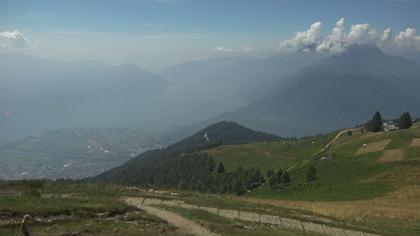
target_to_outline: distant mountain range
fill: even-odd
[[[1,117],[0,128],[0,142],[17,138],[50,129],[56,129],[66,127],[108,127],[115,126],[128,127],[130,123],[138,123],[141,112],[139,101],[151,95],[165,90],[167,83],[158,76],[145,71],[133,64],[126,64],[119,66],[112,66],[100,62],[83,60],[71,61],[63,61],[51,59],[43,59],[21,54],[0,54],[0,110],[2,114],[9,112],[8,117]]]
[[[238,109],[232,112],[224,114],[178,131],[184,135],[219,120],[230,120],[238,122],[254,129],[270,132],[283,136],[301,136],[330,131],[344,127],[350,127],[361,123],[370,118],[375,111],[381,111],[384,117],[398,117],[403,111],[409,111],[415,116],[420,115],[420,63],[395,56],[385,55],[377,46],[364,45],[352,45],[344,52],[327,58],[317,63],[306,66],[291,74],[279,84],[276,84],[276,89],[265,97],[251,104]]]
[[[302,51],[289,54],[280,54],[265,58],[238,57],[226,58],[214,58],[177,65],[160,71],[155,75],[131,64],[113,66],[93,61],[63,61],[37,58],[20,54],[0,54],[0,109],[4,115],[0,119],[0,142],[23,137],[46,130],[73,127],[125,127],[167,132],[172,129],[176,132],[167,135],[172,140],[179,140],[210,124],[223,120],[236,121],[254,129],[274,133],[281,136],[303,136],[351,126],[366,120],[377,110],[381,110],[385,117],[395,117],[404,111],[410,111],[417,117],[420,82],[419,62],[385,54],[375,46],[363,45],[352,45],[345,51],[336,55]]]
[[[211,58],[206,60],[194,61],[165,68],[158,72],[161,77],[166,79],[172,85],[190,88],[191,90],[198,91],[200,95],[200,99],[205,99],[222,102],[224,101],[219,98],[226,98],[224,103],[231,103],[231,100],[240,101],[244,104],[258,100],[270,93],[275,91],[276,87],[280,86],[284,78],[288,75],[306,66],[314,63],[327,57],[330,54],[323,54],[312,52],[299,52],[291,54],[277,54],[266,58],[240,57]]]

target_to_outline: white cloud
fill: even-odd
[[[318,44],[316,48],[317,51],[327,52],[330,51],[335,52],[339,52],[343,50],[343,46],[345,38],[344,25],[345,22],[343,17],[338,21],[337,21],[335,26],[333,29],[331,34],[319,43]]]
[[[291,52],[299,50],[307,51],[314,50],[321,52],[342,52],[348,45],[355,44],[362,44],[366,43],[370,44],[374,44],[380,47],[399,47],[414,48],[420,50],[420,36],[416,34],[416,30],[413,28],[408,28],[404,31],[400,32],[394,39],[390,28],[385,29],[382,34],[377,33],[377,31],[367,23],[351,25],[348,33],[345,32],[344,25],[345,21],[343,17],[337,21],[335,26],[332,30],[330,35],[324,36],[320,34],[322,23],[318,22],[313,23],[307,31],[295,33],[292,38],[284,40],[279,44],[279,48],[284,52]]]
[[[235,49],[227,47],[219,46],[214,49],[214,51],[218,52],[231,53],[246,53],[254,51],[255,50],[251,47],[247,46],[244,47],[239,49]]]
[[[295,51],[301,49],[305,49],[312,46],[319,41],[321,28],[322,28],[322,23],[320,22],[316,22],[311,25],[309,29],[303,32],[296,32],[292,38],[285,40],[280,43],[279,48],[283,51]]]
[[[0,48],[6,48],[19,47],[23,47],[27,44],[27,40],[26,39],[22,33],[16,30],[12,32],[8,31],[0,32]]]
[[[415,48],[419,50],[420,50],[420,35],[418,35],[417,36],[416,29],[412,28],[408,28],[404,31],[401,31],[395,38],[395,44],[400,47],[411,48]]]
[[[388,29],[385,29],[380,39],[380,41],[379,46],[383,47],[388,46],[388,47],[393,46],[392,31],[390,28],[386,28]]]
[[[378,37],[378,35],[374,29],[369,25],[369,24],[365,23],[364,24],[360,24],[352,25],[349,33],[346,37],[346,42],[347,44],[368,43],[372,43],[376,41]]]

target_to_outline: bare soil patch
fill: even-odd
[[[386,147],[391,141],[391,139],[388,139],[379,141],[376,142],[366,143],[366,146],[363,145],[356,153],[356,155],[358,155],[375,152],[384,150]]]
[[[388,150],[385,150],[383,154],[379,160],[381,162],[389,162],[398,161],[404,159],[404,150],[402,149],[392,149]]]
[[[413,147],[419,147],[420,145],[420,138],[414,138],[411,143],[410,146]]]

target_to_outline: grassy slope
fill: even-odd
[[[40,218],[42,222],[36,222],[33,218],[30,222],[30,231],[35,235],[45,236],[70,235],[105,235],[109,236],[120,235],[177,235],[173,227],[163,221],[144,212],[133,208],[118,200],[122,196],[129,196],[135,194],[125,188],[111,185],[103,185],[51,182],[27,181],[29,182],[18,181],[20,182],[0,182],[0,235],[18,235],[20,222],[23,215],[28,214],[36,218]]]
[[[353,130],[353,136],[343,135],[329,148],[329,160],[319,160],[320,155],[312,156],[326,143],[334,137],[335,133],[313,137],[296,141],[248,144],[244,145],[223,146],[206,151],[218,162],[223,162],[227,170],[232,170],[241,165],[245,167],[258,167],[264,172],[269,169],[285,169],[289,168],[292,181],[291,185],[272,191],[266,184],[245,195],[256,197],[303,200],[348,200],[369,199],[383,195],[398,187],[393,179],[387,178],[374,178],[386,173],[391,172],[396,168],[410,167],[403,170],[410,171],[412,166],[420,165],[416,158],[420,157],[420,147],[410,147],[411,139],[420,137],[420,129],[416,125],[412,129],[400,131],[375,133],[362,133],[358,130]],[[384,151],[373,152],[359,155],[355,154],[363,145],[387,139],[392,140],[384,149],[402,149],[405,153],[402,161],[384,163],[378,161]],[[318,180],[308,183],[305,179],[305,172],[309,164],[313,164],[317,172]],[[411,161],[409,165],[404,165],[407,161]]]
[[[322,148],[336,133],[325,135],[320,135],[295,141],[286,141],[270,142],[222,146],[207,151],[214,159],[216,163],[223,162],[225,168],[229,171],[235,170],[240,165],[246,168],[253,167],[257,167],[264,172],[270,169],[276,169],[280,168],[285,169],[289,167],[295,163],[305,159]]]

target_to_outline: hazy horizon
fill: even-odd
[[[39,1],[35,2],[17,1],[0,1],[0,52],[20,52],[43,58],[55,58],[63,60],[75,60],[80,59],[97,60],[116,65],[128,62],[133,63],[148,71],[156,72],[163,68],[190,61],[223,56],[243,56],[262,57],[292,51],[315,44],[319,44],[318,52],[337,51],[337,47],[330,45],[340,41],[346,44],[359,43],[373,43],[384,49],[409,52],[420,49],[420,37],[416,31],[419,27],[420,17],[417,13],[420,2],[415,0],[405,1],[390,0],[384,1],[351,1],[353,2],[322,1],[323,5],[312,1],[219,1],[182,0],[127,0],[116,3],[107,1],[71,2]]]

